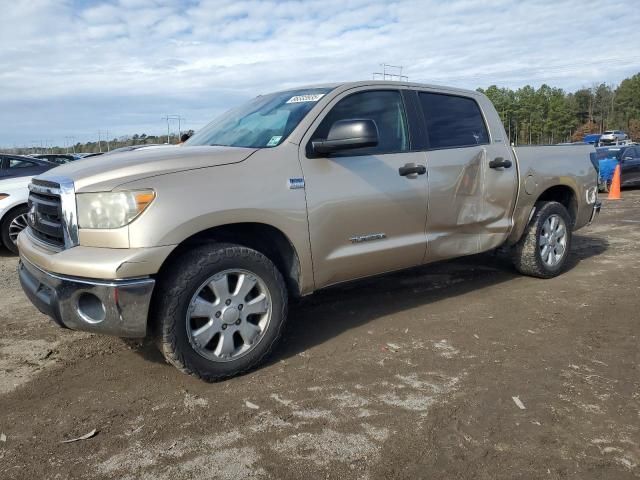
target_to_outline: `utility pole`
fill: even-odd
[[[99,152],[102,153],[101,144],[101,132],[102,131],[98,130],[98,140]]]
[[[177,120],[179,129],[178,135],[178,139],[180,138],[181,134],[181,120],[184,120],[185,118],[178,114],[168,114],[161,118],[167,121],[167,144],[170,144],[170,121],[173,120]]]
[[[71,145],[72,149],[72,151],[75,155],[75,136],[65,136],[65,140],[68,140]],[[67,153],[69,153],[69,148],[67,145]]]
[[[382,77],[382,80],[392,80],[403,81],[408,82],[408,76],[402,74],[404,66],[399,66],[383,63],[379,65],[382,67],[382,72],[374,72],[372,75],[373,80]],[[389,69],[395,70],[396,73],[392,73],[387,71]]]

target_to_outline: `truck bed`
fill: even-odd
[[[571,213],[574,219],[574,230],[581,228],[588,223],[591,217],[593,202],[588,203],[587,194],[592,195],[597,194],[597,170],[592,162],[595,152],[593,145],[577,145],[519,146],[511,148],[515,157],[519,176],[518,196],[514,213],[514,228],[509,240],[513,242],[520,238],[527,224],[536,201],[548,188],[569,188],[576,197]]]

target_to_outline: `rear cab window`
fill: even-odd
[[[489,140],[488,130],[478,103],[473,98],[450,94],[419,91],[418,97],[426,127],[429,144],[429,149],[460,148],[488,144]]]

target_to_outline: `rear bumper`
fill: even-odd
[[[588,224],[590,224],[595,221],[599,214],[601,210],[602,202],[598,200],[594,203],[594,204],[591,216],[589,221]]]
[[[155,281],[150,278],[123,280],[97,280],[64,276],[47,272],[37,267],[22,257],[18,268],[21,285],[28,298],[41,312],[49,316],[61,327],[78,330],[124,337],[146,337],[148,312]]]

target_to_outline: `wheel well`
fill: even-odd
[[[164,262],[159,272],[160,276],[164,268],[174,259],[195,246],[213,242],[221,242],[238,244],[256,250],[269,258],[283,275],[290,297],[300,297],[300,269],[298,256],[293,246],[285,234],[278,229],[267,224],[255,223],[238,223],[214,227],[198,233],[186,239],[175,248]]]
[[[26,206],[28,206],[29,205],[25,202],[26,203],[22,203],[15,205],[5,212],[5,213],[0,219],[0,224],[3,223],[10,213],[14,212],[17,209],[22,208]]]
[[[578,208],[576,195],[572,188],[564,185],[558,185],[551,187],[542,193],[542,195],[538,198],[538,202],[547,201],[555,201],[563,205],[567,209],[573,224],[575,224]]]

